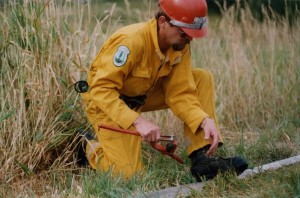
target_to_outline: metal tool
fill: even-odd
[[[183,160],[178,156],[174,154],[175,150],[177,147],[177,146],[174,135],[164,135],[157,141],[167,141],[167,143],[165,146],[157,143],[158,142],[150,142],[150,145],[156,150],[165,155],[167,155],[174,159],[180,163],[183,164]],[[135,131],[127,130],[119,128],[117,128],[101,124],[98,126],[98,130],[101,128],[117,132],[133,135],[140,136],[142,135],[139,132]]]

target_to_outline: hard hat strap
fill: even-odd
[[[186,23],[176,20],[171,20],[170,22],[172,25],[184,28],[197,29],[202,29],[202,28],[207,26],[208,22],[207,17],[203,17],[199,18],[200,17],[195,17],[193,22],[192,24]]]

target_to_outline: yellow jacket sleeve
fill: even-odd
[[[131,70],[133,65],[132,61],[136,55],[130,49],[133,41],[128,41],[127,37],[123,35],[116,35],[111,37],[109,41],[104,45],[98,54],[95,60],[91,66],[90,73],[88,78],[88,82],[90,86],[89,93],[91,98],[96,106],[97,106],[109,117],[121,127],[126,129],[130,127],[135,120],[139,117],[138,113],[130,109],[119,97],[120,95],[118,91],[123,87],[123,81]],[[130,51],[122,51],[126,54],[117,53],[121,46]],[[123,56],[123,61],[122,59],[119,63],[116,56],[117,55]]]

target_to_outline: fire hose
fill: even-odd
[[[174,159],[178,162],[182,164],[183,164],[183,160],[178,156],[174,154],[175,150],[177,147],[176,141],[175,140],[174,135],[164,135],[157,141],[164,141],[168,142],[166,145],[166,146],[161,145],[156,142],[150,142],[151,147],[160,152],[161,154],[166,155]],[[98,126],[98,130],[101,128],[116,132],[125,133],[123,134],[128,134],[132,135],[141,136],[140,132],[117,128],[101,124]]]

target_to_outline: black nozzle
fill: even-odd
[[[166,151],[169,152],[174,152],[174,151],[176,148],[176,144],[172,142],[168,142],[166,145]]]

